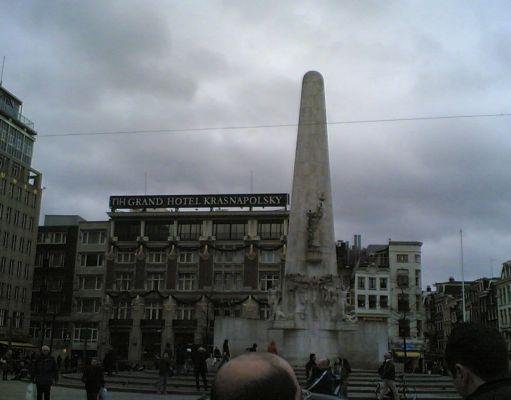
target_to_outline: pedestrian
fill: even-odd
[[[2,380],[8,380],[8,375],[10,367],[10,362],[11,358],[10,354],[10,350],[9,350],[1,357],[0,358],[0,368],[2,371]]]
[[[394,399],[398,399],[398,394],[396,389],[395,380],[395,368],[394,364],[392,360],[392,355],[389,351],[384,354],[384,360],[378,370],[378,374],[379,374],[382,380],[381,389],[378,395],[379,400],[382,400],[386,392],[390,390],[392,395]]]
[[[223,343],[222,356],[222,360],[220,364],[219,368],[223,366],[223,364],[224,364],[230,360],[230,351],[228,339],[225,339]]]
[[[497,330],[473,323],[462,323],[454,328],[447,341],[445,352],[445,361],[453,379],[453,383],[459,394],[466,400],[484,400],[511,399],[511,381],[507,353],[507,345],[505,340]]]
[[[330,361],[327,359],[321,359],[318,363],[316,368],[313,368],[312,372],[307,389],[311,392],[329,395],[334,395],[336,379],[330,367]]]
[[[339,376],[340,382],[339,391],[341,396],[344,398],[348,398],[348,382],[349,376],[352,371],[349,362],[346,358],[338,357],[334,365],[334,373]]]
[[[214,364],[212,365],[216,365],[216,364],[221,361],[222,357],[222,355],[218,346],[215,346],[213,352]]]
[[[105,382],[104,378],[103,369],[99,366],[96,358],[92,358],[90,365],[86,366],[84,370],[82,378],[82,382],[84,382],[87,395],[87,400],[97,400],[101,388],[105,386]]]
[[[258,347],[257,343],[253,343],[252,346],[248,347],[246,350],[246,351],[251,352],[257,352],[257,347]]]
[[[199,379],[199,375],[202,379],[203,385],[205,391],[209,390],[208,389],[207,374],[207,365],[206,361],[208,357],[207,351],[204,347],[200,346],[199,348],[192,353],[192,358],[194,366],[194,371],[196,383],[196,389],[200,391]]]
[[[176,375],[180,375],[183,373],[183,369],[185,362],[185,350],[183,346],[184,345],[179,344],[177,347],[176,352]]]
[[[33,367],[32,375],[32,379],[37,388],[37,400],[50,400],[50,394],[51,386],[58,381],[58,374],[56,361],[50,354],[50,350],[48,346],[44,345],[41,349],[41,353],[36,360]]]
[[[278,353],[275,341],[273,339],[268,346],[267,350],[268,352],[273,354],[278,355]]]
[[[171,367],[169,354],[166,351],[158,361],[158,370],[159,380],[157,386],[157,392],[160,394],[166,394],[167,388],[167,382]]]
[[[307,381],[309,379],[313,368],[317,366],[316,361],[316,354],[312,353],[310,353],[309,358],[309,360],[305,366],[306,378]]]
[[[60,371],[61,370],[62,358],[60,354],[56,357],[58,358],[56,359],[58,371]]]

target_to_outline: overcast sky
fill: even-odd
[[[24,101],[24,114],[35,122],[39,134],[32,166],[44,173],[44,194],[41,214],[78,214],[89,220],[105,219],[110,194],[144,194],[144,171],[148,173],[148,194],[240,193],[250,191],[250,171],[254,172],[254,192],[290,192],[296,136],[295,127],[176,134],[62,137],[43,137],[48,134],[86,132],[238,126],[297,123],[301,78],[309,70],[319,70],[325,78],[327,115],[329,122],[421,116],[500,113],[511,112],[511,4],[507,1],[306,1],[14,1],[2,0],[0,18],[0,56],[6,55],[4,86]],[[502,262],[511,258],[511,186],[508,179],[511,166],[511,117],[332,125],[329,130],[336,238],[352,241],[352,234],[361,233],[363,244],[386,243],[389,239],[422,241],[424,284],[459,277],[459,228],[464,230],[464,255],[467,279],[490,275],[492,262],[496,276]]]

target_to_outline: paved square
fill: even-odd
[[[139,393],[110,392],[110,400],[136,400],[140,399],[147,400],[160,400],[164,399],[173,400],[197,400],[203,398],[203,396],[170,394],[166,395]],[[25,391],[27,384],[26,382],[14,381],[0,381],[0,400],[25,400]],[[51,392],[51,400],[86,400],[86,394],[85,390],[65,388],[57,386],[53,386]]]

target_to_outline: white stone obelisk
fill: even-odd
[[[339,333],[343,328],[343,319],[345,311],[346,292],[342,286],[337,271],[336,254],[334,230],[325,103],[324,83],[321,74],[313,71],[305,74],[303,79],[295,160],[284,279],[280,303],[273,311],[274,320],[269,335],[277,338],[285,357],[292,362],[302,362],[304,355],[315,352],[319,356],[332,356],[339,350]]]
[[[303,78],[295,159],[288,235],[287,240],[287,255],[285,267],[286,274],[301,274],[309,276],[337,275],[336,256],[333,215],[326,116],[324,83],[321,74],[310,70]]]

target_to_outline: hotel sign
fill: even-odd
[[[228,194],[206,195],[154,195],[132,196],[110,196],[109,206],[112,210],[121,209],[160,208],[208,208],[219,207],[226,208],[255,207],[286,207],[289,203],[289,195],[285,193],[264,193],[260,194]]]

